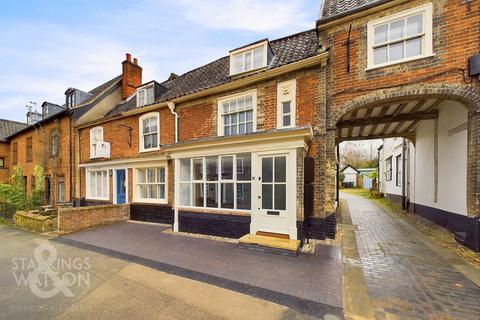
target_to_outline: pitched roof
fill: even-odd
[[[20,130],[24,129],[27,125],[28,124],[24,123],[3,119],[0,119],[0,142],[5,142],[7,137],[11,135]]]
[[[85,105],[90,103],[94,100],[106,90],[116,83],[122,79],[122,75],[119,75],[93,89],[88,92],[88,93],[92,95],[87,99],[81,103],[81,105]]]
[[[358,170],[350,164],[348,164],[348,165],[344,167],[344,168],[340,170],[340,172],[344,172],[347,168],[351,168],[357,172],[358,173],[360,173],[359,170]]]
[[[230,77],[230,60],[228,55],[212,62],[176,77],[172,77],[160,84],[168,90],[155,102],[166,101],[224,84],[232,81],[232,77]],[[270,41],[270,45],[274,55],[274,57],[267,68],[272,69],[308,58],[318,54],[318,39],[315,28],[313,29]],[[106,116],[113,116],[132,109],[136,108],[136,104],[131,101],[123,101],[115,108],[110,111]],[[243,76],[247,78],[250,74]]]
[[[341,16],[345,15],[354,11],[360,10],[391,0],[323,0],[320,12],[319,20],[327,20],[333,19],[333,17]]]
[[[106,90],[122,79],[122,75],[120,75],[108,81],[89,91],[92,96],[85,101],[77,108],[70,109],[74,112],[77,112],[72,116],[75,118],[89,110],[90,106],[87,106],[90,104],[98,97],[102,95]],[[64,108],[54,113],[32,125],[23,124],[24,126],[12,132],[4,137],[5,140],[12,137],[17,134],[19,134],[32,128],[37,124],[42,124],[47,122],[58,117],[68,114],[70,110],[63,107],[62,105],[58,107]],[[0,135],[1,140],[1,133]],[[1,132],[1,127],[0,131]]]

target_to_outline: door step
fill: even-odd
[[[270,253],[288,256],[297,256],[298,251],[300,244],[300,240],[296,240],[284,239],[273,237],[258,235],[247,234],[239,239],[239,248],[255,251]]]

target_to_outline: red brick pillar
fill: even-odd
[[[467,169],[467,208],[468,216],[473,217],[480,216],[480,110],[478,111],[473,111],[469,113],[468,122],[468,146]]]

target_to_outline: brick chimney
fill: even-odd
[[[137,58],[134,58],[133,63],[132,60],[131,54],[127,53],[126,56],[126,60],[122,62],[122,99],[126,99],[135,92],[136,88],[142,84],[142,68],[138,64]]]

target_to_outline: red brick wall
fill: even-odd
[[[180,122],[180,132],[179,141],[187,141],[193,139],[212,136],[216,135],[216,122],[213,102],[204,102],[199,104],[182,107],[179,108]]]
[[[63,116],[56,121],[52,121],[42,124],[42,128],[33,129],[26,131],[11,139],[10,144],[10,156],[12,153],[12,146],[15,141],[18,145],[18,164],[14,165],[11,156],[9,162],[9,175],[13,174],[13,170],[14,166],[19,166],[27,178],[27,192],[30,193],[32,188],[32,177],[35,165],[38,164],[45,166],[45,174],[51,178],[51,197],[53,205],[57,200],[57,186],[59,176],[65,176],[65,201],[70,201],[70,134],[69,117]],[[58,129],[60,134],[59,145],[59,154],[56,158],[51,156],[51,137],[52,129]],[[26,142],[28,137],[32,137],[32,161],[27,163],[26,154]],[[72,150],[75,150],[75,141],[72,137]],[[75,186],[75,178],[73,175],[72,185]]]
[[[375,89],[417,83],[449,83],[470,84],[470,78],[464,79],[463,69],[467,68],[467,58],[478,53],[480,48],[480,37],[479,0],[473,0],[469,6],[464,1],[450,0],[443,0],[433,1],[433,51],[436,56],[366,71],[367,63],[367,21],[386,16],[412,8],[432,1],[416,0],[375,13],[320,31],[320,40],[323,46],[330,48],[329,75],[329,95],[332,100],[331,104],[333,109],[337,108],[355,97],[367,94]],[[347,49],[346,42],[351,22],[352,28],[350,37],[351,47],[350,73],[347,73]]]
[[[4,158],[4,168],[0,167],[0,183],[8,183],[9,181],[10,174],[9,170],[10,164],[10,159],[9,155],[10,145],[7,143],[0,143],[0,158]]]
[[[69,233],[100,225],[109,224],[122,221],[127,221],[130,217],[130,207],[129,203],[124,205],[94,206],[78,208],[60,208],[58,212],[58,230],[60,234]]]

